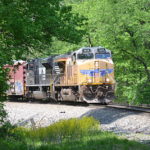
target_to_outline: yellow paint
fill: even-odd
[[[101,59],[94,60],[94,59],[82,61],[78,60],[75,63],[73,62],[69,59],[67,60],[66,58],[65,65],[65,70],[64,74],[60,77],[60,83],[56,85],[59,86],[68,86],[85,85],[96,85],[109,84],[113,84],[115,83],[114,76],[114,72],[107,74],[104,76],[103,77],[98,74],[93,77],[90,76],[85,74],[80,73],[80,70],[86,70],[103,69],[114,69],[114,67],[113,63],[109,61],[105,61]],[[63,61],[64,63],[64,59],[59,59],[59,62]]]

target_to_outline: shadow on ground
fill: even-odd
[[[91,116],[100,121],[101,124],[109,124],[117,120],[122,118],[133,114],[137,114],[138,116],[139,112],[135,112],[137,113],[130,111],[117,109],[111,108],[99,108],[97,109],[91,110],[82,115],[81,117],[86,116]]]

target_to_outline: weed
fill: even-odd
[[[8,136],[8,137],[4,139],[0,138],[0,150],[86,150],[100,150],[98,149],[107,150],[130,150],[134,149],[139,150],[149,150],[149,146],[133,141],[129,141],[125,139],[118,137],[114,134],[109,132],[102,132],[99,128],[99,122],[94,119],[95,118],[89,117],[85,117],[78,119],[74,118],[67,120],[62,120],[47,127],[43,127],[35,129],[30,129],[19,127],[15,128],[11,130],[11,135],[14,135],[12,136]]]
[[[70,139],[71,138],[77,138],[81,137],[81,136],[93,131],[98,129],[99,125],[99,122],[94,119],[95,118],[89,117],[84,117],[80,119],[74,118],[67,120],[61,120],[58,122],[54,123],[54,124],[47,127],[38,128],[34,130],[30,130],[27,132],[26,130],[26,135],[30,137],[32,139],[36,139],[49,141],[49,140],[57,142],[61,142],[62,140],[62,139],[66,138]]]

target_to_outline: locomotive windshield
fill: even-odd
[[[94,56],[93,53],[82,53],[77,55],[78,59],[93,59]]]
[[[110,53],[96,53],[95,55],[95,59],[103,59],[110,58],[111,57]]]

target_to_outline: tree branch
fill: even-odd
[[[146,63],[142,57],[140,56],[134,55],[134,54],[123,49],[121,50],[123,51],[134,58],[135,59],[139,61],[144,67],[145,71],[147,75],[147,79],[150,83],[150,73],[148,69],[148,67]]]

